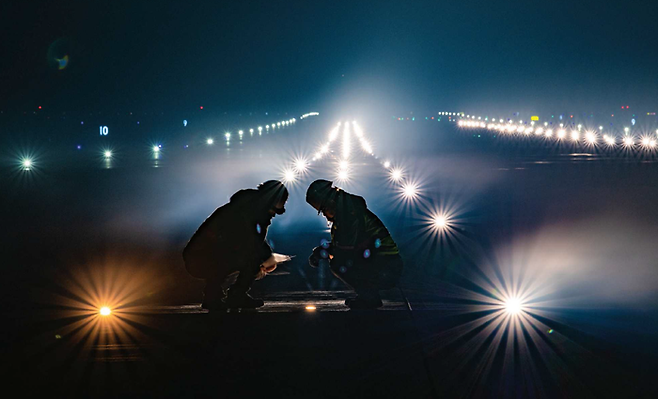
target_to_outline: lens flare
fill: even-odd
[[[99,313],[103,316],[109,316],[111,313],[111,309],[108,307],[101,307]]]
[[[206,142],[208,145],[212,145],[214,142],[215,141],[211,138],[208,138]]]

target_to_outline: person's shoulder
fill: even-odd
[[[349,195],[352,202],[354,206],[358,207],[367,208],[367,204],[365,199],[363,197],[353,194],[346,194]]]

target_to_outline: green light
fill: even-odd
[[[553,329],[549,329],[548,332],[548,334],[551,334],[555,331]]]

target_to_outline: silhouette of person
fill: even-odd
[[[331,242],[325,242],[320,246],[315,248],[309,259],[310,266],[317,267],[321,259],[328,259],[332,273],[349,285],[353,287],[357,294],[357,298],[346,300],[346,305],[353,309],[371,309],[381,307],[382,303],[379,291],[395,287],[400,279],[403,268],[403,262],[396,244],[380,219],[368,209],[364,198],[348,193],[341,189],[333,186],[333,182],[325,180],[316,180],[308,187],[305,200],[331,223]]]
[[[264,305],[262,300],[252,298],[248,293],[254,281],[263,277],[276,268],[277,263],[288,258],[274,253],[265,238],[273,217],[285,213],[285,204],[288,198],[288,191],[280,181],[270,180],[261,184],[255,189],[244,189],[237,192],[230,198],[230,202],[216,209],[201,225],[187,244],[183,252],[186,269],[192,276],[205,279],[203,308],[214,310],[229,308],[256,308]],[[234,280],[235,281],[226,292],[225,288]]]

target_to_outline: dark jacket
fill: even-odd
[[[216,209],[201,225],[187,244],[183,252],[186,269],[193,277],[206,278],[210,275],[226,275],[241,268],[245,265],[252,267],[258,266],[272,255],[272,250],[266,240],[267,231],[271,221],[271,217],[268,212],[269,206],[263,203],[258,190],[250,189],[237,191],[231,198],[230,202]]]
[[[378,217],[367,208],[366,201],[362,197],[350,194],[342,190],[337,193],[335,218],[331,230],[331,243],[333,259],[331,263],[341,263],[348,259],[356,259],[363,258],[364,252],[368,249],[368,256],[386,256],[399,254],[398,248],[387,229]]]

